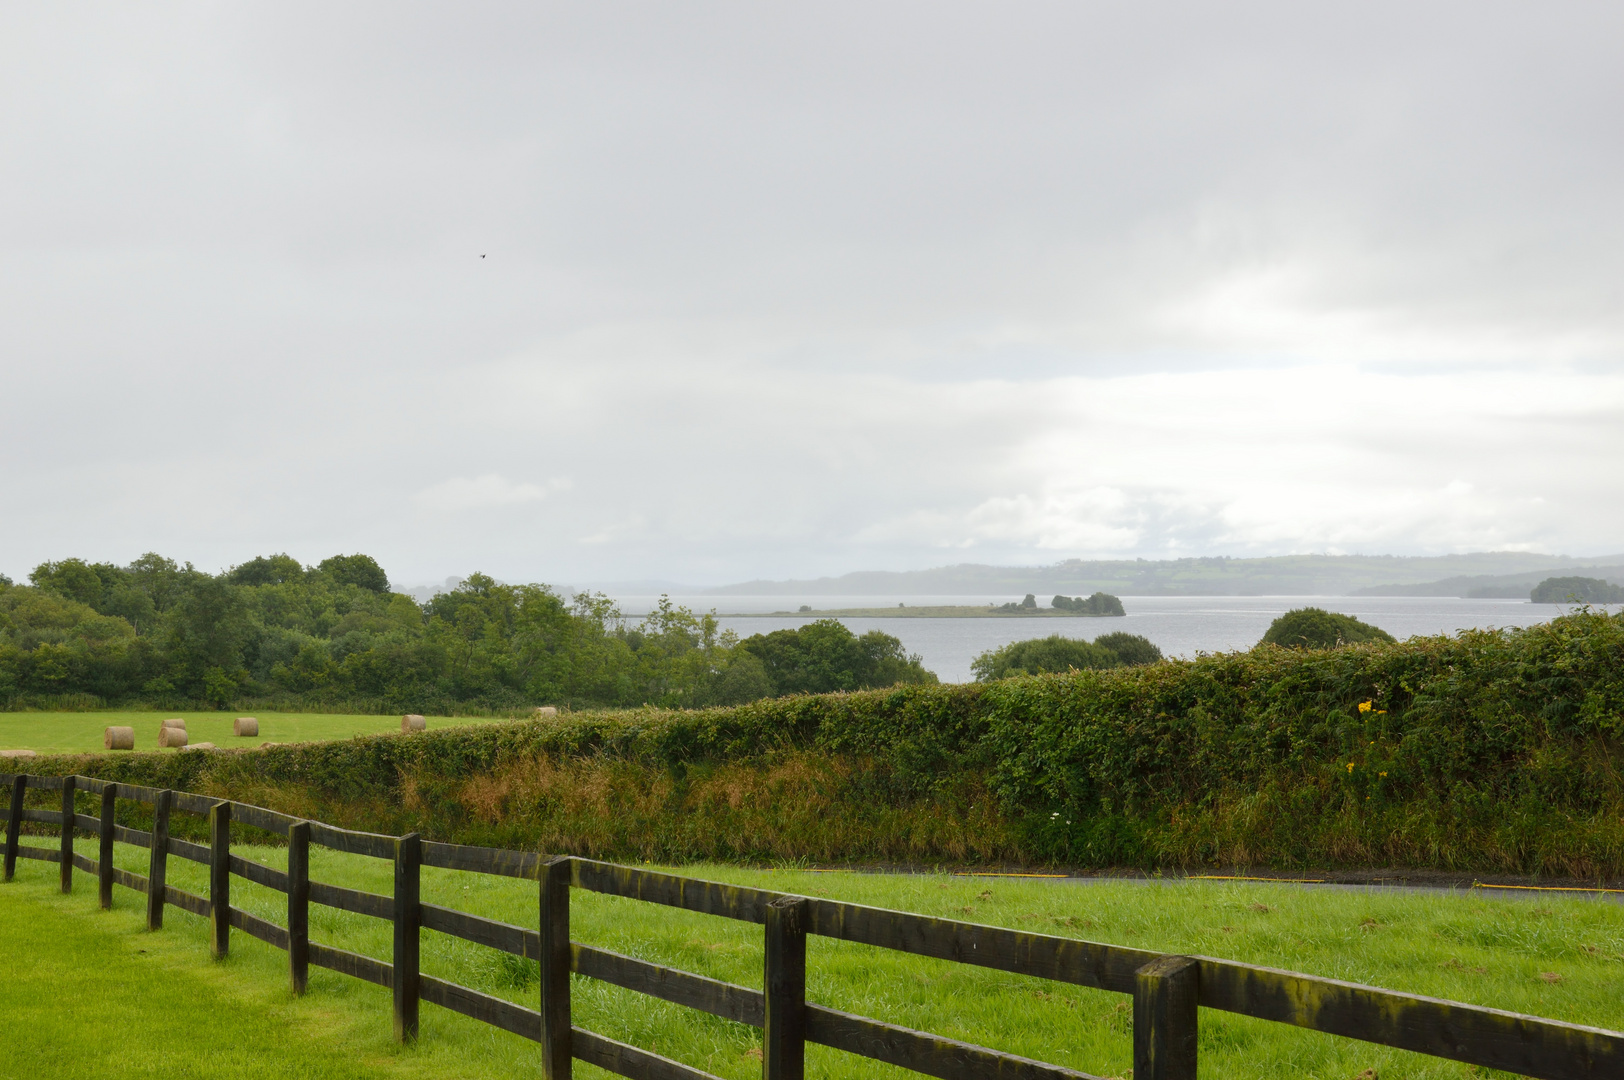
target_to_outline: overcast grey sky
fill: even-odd
[[[660,577],[699,584],[969,561],[1039,563],[1075,556],[1447,551],[1510,547],[1588,555],[1624,549],[1624,12],[1619,3],[1299,4],[299,4],[11,4],[0,14],[0,570],[18,579],[42,559],[75,555],[123,562],[151,548],[211,569],[281,549],[306,560],[366,550],[405,585],[480,568],[506,579],[561,582]]]

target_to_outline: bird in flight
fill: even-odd
[[[483,254],[480,257],[483,259],[487,257],[485,256],[487,255]]]

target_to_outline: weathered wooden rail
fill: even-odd
[[[396,1038],[415,1039],[422,1000],[539,1042],[547,1080],[567,1080],[575,1058],[637,1080],[707,1080],[703,1071],[571,1025],[569,993],[571,972],[762,1029],[764,1080],[802,1080],[807,1041],[948,1080],[1089,1080],[1087,1074],[806,1002],[806,935],[811,934],[1131,995],[1135,1080],[1195,1080],[1199,1008],[1218,1009],[1547,1080],[1624,1078],[1624,1034],[1525,1015],[1201,956],[1179,956],[746,888],[578,858],[470,847],[344,830],[232,801],[73,776],[0,776],[10,791],[3,878],[12,881],[18,857],[59,863],[61,891],[71,893],[75,868],[97,876],[101,907],[110,907],[114,884],[145,894],[148,929],[160,929],[167,905],[210,919],[212,953],[226,955],[233,927],[288,953],[291,988],[303,994],[311,964],[391,988]],[[765,991],[757,991],[569,941],[569,898],[573,887],[762,925]],[[539,1008],[533,1009],[419,972],[419,939],[427,929],[540,962]],[[420,901],[419,880],[423,865],[537,881],[539,923],[532,930]],[[310,941],[309,907],[313,903],[390,921],[395,929],[390,963]],[[311,844],[393,862],[392,897],[310,880]],[[286,838],[289,854],[285,873],[230,854],[232,822]],[[287,894],[287,926],[279,926],[230,905],[232,876]],[[166,885],[170,855],[208,866],[208,897]],[[174,811],[207,816],[210,842],[204,846],[168,835]],[[154,808],[150,832],[115,824],[117,799],[137,800]],[[149,870],[144,877],[113,866],[115,841],[148,848]],[[59,826],[58,849],[20,845],[22,823]],[[93,861],[72,849],[77,831],[99,836],[99,858]],[[59,793],[60,810],[26,805],[29,791]],[[100,799],[98,817],[77,812],[81,796]]]

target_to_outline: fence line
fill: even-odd
[[[9,792],[3,879],[12,881],[18,857],[58,863],[62,893],[71,893],[75,868],[97,875],[99,906],[109,908],[114,884],[146,894],[148,929],[161,929],[166,905],[210,919],[210,953],[225,957],[234,928],[288,953],[290,987],[303,994],[311,964],[390,988],[396,1039],[415,1040],[421,1000],[540,1042],[546,1080],[568,1080],[574,1058],[636,1080],[715,1080],[709,1073],[571,1025],[569,995],[572,972],[763,1030],[763,1080],[803,1080],[805,1044],[809,1041],[947,1080],[1098,1080],[1088,1074],[840,1011],[806,1001],[806,937],[810,934],[1132,995],[1135,1080],[1195,1080],[1200,1008],[1217,1009],[1546,1080],[1597,1080],[1624,1076],[1624,1033],[1203,956],[1173,955],[736,886],[568,856],[548,856],[351,831],[232,801],[85,777],[4,776]],[[757,991],[569,940],[569,898],[572,887],[763,925],[764,991]],[[420,973],[419,940],[424,928],[539,962],[541,977],[536,1010]],[[539,884],[536,930],[422,902],[419,885],[422,866],[529,879]],[[394,927],[390,963],[310,941],[309,907],[313,903],[386,920]],[[310,880],[310,844],[392,862],[395,890],[390,897]],[[235,822],[288,840],[288,870],[279,871],[230,854],[230,825]],[[287,896],[286,928],[230,906],[233,875]],[[166,885],[170,855],[208,866],[208,897]],[[176,810],[208,818],[208,845],[169,836],[170,814]],[[152,830],[127,829],[113,822],[118,798],[153,806]],[[115,840],[150,850],[145,877],[112,866]],[[59,826],[58,849],[20,844],[23,822]],[[60,792],[60,811],[25,806],[28,791]],[[95,861],[72,850],[76,830],[100,837]],[[79,795],[100,796],[99,817],[77,813]]]

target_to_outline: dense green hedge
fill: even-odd
[[[1616,617],[1581,613],[1521,631],[1468,631],[1455,638],[1442,637],[1310,652],[1269,648],[1126,671],[1013,681],[990,690],[994,786],[1011,805],[1041,809],[1075,821],[1074,828],[1045,827],[1047,851],[1077,859],[1136,856],[1121,836],[1124,819],[1169,818],[1178,810],[1199,810],[1236,795],[1274,802],[1286,827],[1340,815],[1382,822],[1396,806],[1446,816],[1464,827],[1519,816],[1556,828],[1574,818],[1616,817],[1624,802],[1619,735],[1624,725],[1624,624]]]
[[[562,718],[245,752],[40,759],[39,768],[206,790],[289,788],[320,795],[326,805],[396,805],[409,783],[429,832],[456,834],[463,782],[535,761],[615,762],[666,782],[678,814],[682,776],[725,764],[768,766],[794,753],[845,763],[839,800],[938,805],[978,786],[996,797],[999,814],[1017,829],[1023,859],[1083,865],[1247,862],[1280,864],[1380,862],[1586,875],[1624,871],[1624,619],[1580,612],[1541,626],[1308,652],[1272,647],[1138,667],[1021,678],[989,683],[794,697],[710,710],[567,714]]]

